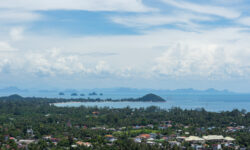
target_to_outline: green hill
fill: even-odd
[[[166,102],[166,100],[165,100],[161,97],[157,95],[151,93],[149,94],[148,94],[142,97],[137,99],[138,101],[149,102]]]

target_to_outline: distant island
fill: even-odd
[[[79,94],[75,93],[72,93],[71,96],[77,96]]]
[[[161,97],[157,95],[151,93],[149,94],[148,94],[140,98],[135,99],[138,101],[147,102],[165,102],[165,100]]]
[[[132,98],[116,99],[105,99],[95,98],[97,99],[91,98],[77,98],[71,99],[73,98],[68,99],[64,98],[49,98],[31,97],[23,97],[19,95],[16,94],[4,97],[0,97],[0,100],[22,100],[33,99],[44,100],[44,102],[53,103],[70,102],[166,102],[166,100],[159,96],[151,93],[138,98]],[[77,96],[77,93],[72,93],[71,96]]]
[[[62,92],[59,92],[60,97],[61,96],[66,95]]]
[[[89,93],[89,96],[94,96],[99,95],[95,92],[91,92],[93,93]]]

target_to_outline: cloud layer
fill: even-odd
[[[250,22],[244,5],[249,5],[243,1],[237,3],[233,0],[227,1],[211,1],[204,3],[191,0],[185,1],[163,0],[152,1],[140,0],[85,0],[57,0],[53,1],[45,0],[34,1],[30,0],[9,0],[0,2],[0,75],[3,81],[7,81],[7,77],[14,77],[19,76],[19,80],[32,80],[38,79],[50,81],[56,78],[60,81],[67,79],[71,81],[85,81],[94,80],[109,81],[109,84],[124,84],[129,80],[138,85],[145,81],[152,81],[164,88],[163,81],[176,80],[193,81],[204,80],[209,85],[210,81],[248,81],[250,77],[250,67],[249,30]],[[117,29],[117,34],[98,34],[80,33],[81,29],[88,31],[87,27],[91,27],[95,30],[107,30],[111,32]],[[77,36],[72,33],[74,26],[79,28]],[[90,20],[96,20],[96,24],[88,24]],[[53,30],[52,26],[56,26],[56,31]],[[81,15],[75,17],[76,12]],[[90,18],[85,16],[95,16]],[[127,34],[129,30],[132,34]]]

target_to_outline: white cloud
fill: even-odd
[[[0,53],[1,51],[4,52],[15,51],[16,49],[12,47],[9,43],[1,41],[0,42]]]
[[[242,76],[247,74],[248,70],[243,69],[240,67],[246,66],[240,62],[240,61],[230,54],[229,54],[231,50],[225,50],[224,48],[217,45],[209,44],[204,45],[185,43],[180,42],[180,43],[169,48],[164,52],[162,56],[156,58],[156,66],[154,66],[152,70],[163,75],[174,77],[192,77],[190,76],[199,77],[203,77],[213,79],[221,79],[236,76]]]
[[[195,12],[207,14],[214,15],[227,18],[229,19],[233,19],[238,17],[242,14],[238,11],[232,9],[234,8],[229,8],[216,6],[208,5],[201,5],[193,3],[182,1],[178,1],[178,2],[174,0],[161,0],[166,3],[182,9],[189,10]]]
[[[215,80],[234,78],[249,78],[250,68],[250,64],[247,60],[247,57],[250,57],[250,51],[247,40],[250,40],[247,33],[241,31],[245,29],[224,28],[226,29],[218,29],[207,31],[203,31],[196,33],[182,33],[176,34],[180,37],[168,47],[166,49],[160,56],[155,59],[155,65],[152,69],[156,74],[176,78],[180,77],[184,77],[211,79],[217,79]],[[175,36],[172,35],[172,38],[175,39]]]
[[[240,18],[240,19],[235,22],[237,22],[243,25],[250,26],[250,17],[242,17],[244,18]]]
[[[141,12],[152,11],[153,9],[146,6],[142,3],[142,0],[21,0],[23,1],[17,0],[9,0],[7,1],[4,0],[0,1],[0,8],[15,9],[19,9],[31,11],[44,10],[77,10],[98,11],[122,11],[137,12]]]
[[[15,57],[2,56],[2,58],[7,58],[14,62],[18,62],[19,67],[13,67],[34,74],[38,73],[43,75],[54,76],[62,74],[67,75],[74,75],[76,74],[101,76],[104,75],[110,76],[131,77],[135,76],[140,77],[150,77],[160,75],[176,77],[191,76],[196,76],[202,78],[222,78],[245,77],[249,77],[249,63],[250,51],[248,41],[250,40],[248,34],[240,32],[245,29],[224,28],[226,29],[218,29],[207,31],[193,32],[189,32],[174,30],[163,30],[151,32],[147,32],[143,35],[119,36],[93,36],[81,38],[59,38],[51,37],[53,40],[48,37],[31,37],[22,41],[23,44],[30,43],[29,49],[33,49],[44,46],[49,47],[55,46],[60,49],[29,51],[24,51],[21,53],[16,53]],[[115,53],[120,54],[103,57],[101,61],[99,57],[92,57],[84,54],[102,50],[103,53]],[[24,46],[22,49],[26,49]]]
[[[149,31],[145,32],[140,35],[121,35],[73,37],[59,37],[39,35],[26,35],[21,42],[16,41],[8,43],[6,42],[0,42],[0,60],[9,60],[1,66],[9,66],[10,70],[13,74],[41,76],[50,77],[71,76],[93,77],[98,78],[107,77],[111,78],[115,77],[122,78],[144,78],[151,79],[161,77],[171,77],[175,78],[184,77],[188,78],[193,77],[209,79],[250,78],[250,65],[249,60],[250,56],[249,41],[249,32],[242,32],[247,28],[219,28],[211,30],[200,30],[197,32],[190,32],[171,29]],[[14,47],[18,47],[19,51],[14,51]],[[99,55],[105,55],[105,57],[99,57]],[[51,49],[56,46],[58,49]]]
[[[213,18],[206,16],[197,15],[184,13],[180,13],[178,14],[174,14],[164,15],[160,14],[150,15],[146,15],[128,16],[119,16],[111,17],[111,20],[116,23],[131,27],[141,27],[143,28],[153,26],[157,26],[169,24],[173,24],[177,25],[177,26],[182,24],[187,25],[194,26],[193,20],[194,21],[210,21],[214,20]]]
[[[1,22],[0,23],[14,23],[25,22],[38,20],[43,18],[42,15],[38,14],[39,13],[24,10],[20,10],[6,9],[8,10],[4,9],[6,10],[0,10],[0,18]],[[1,4],[0,5],[1,8]],[[0,2],[1,3],[1,0]]]
[[[11,39],[15,40],[15,41],[23,39],[23,33],[24,29],[21,27],[15,27],[10,30],[10,35]]]
[[[13,53],[9,53],[5,54],[0,52],[0,59],[3,60],[0,64],[0,73],[2,69],[6,67],[4,66],[8,66],[12,74],[16,74],[21,72],[22,75],[36,76],[41,77],[47,77],[47,78],[59,76],[73,76],[78,75],[88,77],[94,76],[95,77],[103,77],[108,76],[106,77],[114,76],[121,77],[119,76],[128,77],[126,74],[128,70],[127,68],[110,68],[110,62],[95,59],[94,61],[89,60],[91,59],[86,60],[84,55],[80,55],[76,53],[67,54],[63,52],[63,50],[56,48],[42,51],[25,51]]]

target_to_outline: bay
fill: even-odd
[[[223,111],[230,111],[234,109],[238,109],[240,110],[244,109],[248,111],[249,113],[250,109],[250,95],[246,94],[220,95],[193,95],[195,94],[187,95],[167,95],[161,94],[163,95],[158,95],[162,97],[167,101],[165,102],[112,102],[75,102],[59,103],[55,104],[55,106],[62,107],[75,107],[84,106],[91,107],[95,106],[100,107],[121,108],[129,107],[132,108],[139,108],[143,107],[144,108],[152,106],[156,106],[161,108],[164,109],[168,109],[174,107],[179,107],[183,109],[196,109],[203,108],[207,110],[208,111],[218,112]],[[128,93],[127,97],[137,97],[134,95],[129,95]]]

